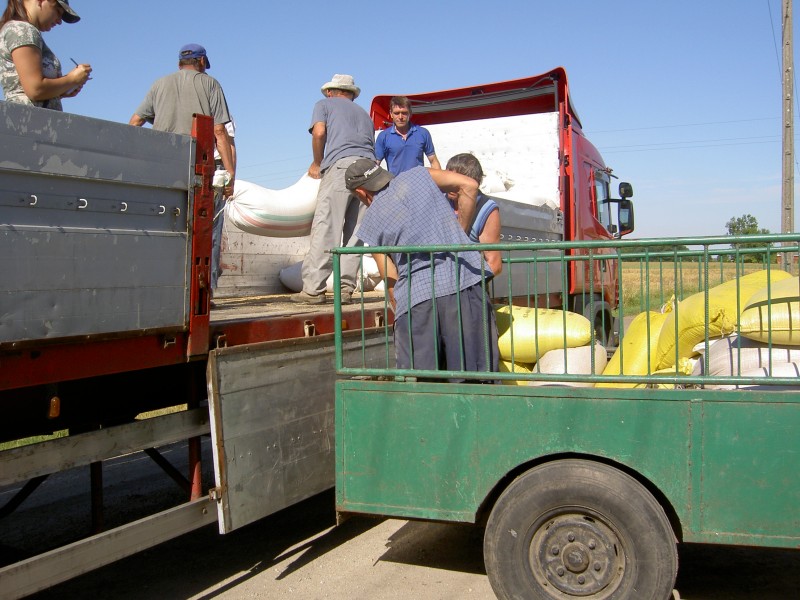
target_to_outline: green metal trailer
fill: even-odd
[[[674,294],[676,336],[683,297],[701,294],[704,325],[693,376],[685,374],[685,363],[659,372],[650,362],[645,373],[622,373],[604,375],[592,359],[591,375],[572,373],[568,361],[562,374],[504,372],[491,374],[494,381],[519,385],[486,384],[487,373],[395,370],[390,325],[385,326],[385,369],[337,365],[340,376],[336,389],[336,500],[338,512],[476,524],[485,528],[484,557],[489,580],[498,598],[668,598],[672,593],[678,567],[676,543],[685,542],[800,548],[800,380],[778,369],[778,345],[767,333],[764,378],[734,367],[732,374],[710,375],[709,349],[715,343],[713,285],[754,271],[763,270],[769,293],[782,270],[791,270],[798,252],[799,236],[754,236],[746,238],[699,238],[621,242],[494,245],[509,261],[529,265],[532,274],[546,261],[565,272],[572,261],[591,276],[600,261],[613,260],[620,276],[616,331],[623,339],[625,323],[641,311],[656,310]],[[493,292],[494,303],[503,305],[520,294],[510,286]],[[748,298],[736,285],[734,330]],[[366,249],[375,252],[433,252],[444,247]],[[542,298],[526,279],[515,284],[528,287],[531,308]],[[765,312],[771,321],[779,300],[770,298]],[[800,289],[785,304],[800,303]],[[594,387],[601,382],[627,387]],[[455,376],[467,382],[448,383]]]

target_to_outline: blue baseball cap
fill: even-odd
[[[198,58],[205,57],[208,69],[211,67],[205,48],[198,44],[191,43],[186,45],[185,45],[180,49],[179,56],[179,60],[182,59]]]

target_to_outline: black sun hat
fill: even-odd
[[[373,192],[377,192],[384,188],[392,180],[393,175],[381,167],[373,160],[365,158],[360,158],[352,163],[347,169],[345,173],[345,183],[348,190],[353,190],[360,188]]]

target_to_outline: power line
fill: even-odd
[[[752,122],[759,121],[775,121],[776,117],[767,117],[763,118],[758,118],[718,121],[694,123],[662,125],[658,125],[636,128],[630,128],[607,130],[588,130],[587,133],[593,135],[600,133],[611,133],[633,131],[641,131],[659,129],[666,129],[686,127],[693,127],[715,125]]]
[[[625,148],[632,148],[650,146],[666,146],[678,144],[703,144],[719,142],[735,142],[752,140],[777,141],[778,137],[773,135],[769,136],[756,136],[746,137],[724,138],[710,139],[690,140],[686,140],[670,142],[657,142],[642,144],[628,144],[620,146],[605,146],[606,149]]]
[[[779,81],[782,81],[781,65],[781,61],[780,56],[778,50],[777,42],[775,33],[774,20],[772,13],[770,0],[766,0],[767,5],[769,14],[769,19],[771,28],[777,68],[778,76]]]
[[[648,145],[643,145],[642,147],[624,146],[614,147],[620,149],[615,149],[599,148],[603,154],[608,154],[632,152],[660,151],[671,150],[701,149],[704,148],[734,146],[764,144],[774,144],[779,142],[778,138],[772,140],[739,142],[729,143],[705,143],[697,145],[685,146],[670,146],[656,144]]]

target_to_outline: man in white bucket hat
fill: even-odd
[[[303,290],[291,296],[293,302],[308,304],[323,304],[326,300],[326,281],[332,270],[332,258],[328,251],[332,248],[347,244],[363,214],[365,206],[345,187],[344,172],[358,157],[375,160],[373,123],[365,110],[353,102],[361,92],[351,75],[337,74],[320,88],[325,98],[314,105],[309,131],[312,136],[313,161],[308,170],[309,177],[321,179],[310,237],[310,246],[301,269]],[[349,303],[355,287],[360,256],[356,255],[344,255],[341,259],[341,286],[342,302]]]

